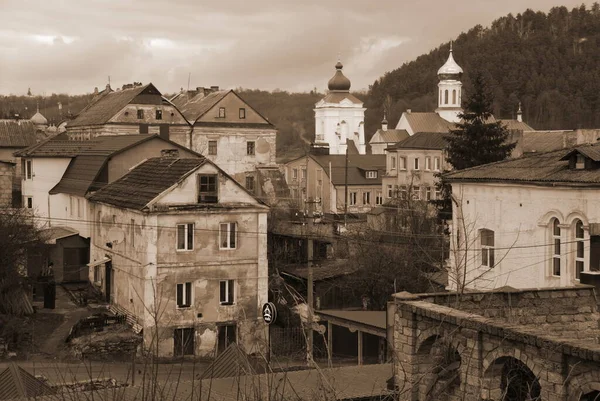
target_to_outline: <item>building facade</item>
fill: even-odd
[[[118,180],[91,195],[95,232],[92,236],[90,280],[100,289],[116,310],[132,317],[143,330],[145,346],[162,356],[178,356],[191,355],[210,357],[222,352],[231,341],[241,344],[248,353],[264,352],[267,346],[268,330],[261,317],[261,307],[267,300],[267,208],[222,170],[206,159],[181,159],[174,157],[150,158]]]

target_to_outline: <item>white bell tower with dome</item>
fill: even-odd
[[[439,79],[438,88],[438,108],[434,111],[441,117],[450,122],[456,123],[460,121],[459,115],[463,110],[461,106],[462,98],[462,83],[460,80],[464,71],[456,62],[453,57],[452,45],[451,43],[449,56],[445,64],[439,69],[437,74]]]

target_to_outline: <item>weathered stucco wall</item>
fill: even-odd
[[[226,96],[202,116],[197,120],[200,122],[206,122],[213,123],[217,122],[222,123],[261,123],[263,124],[268,122],[249,106],[234,93],[229,92]],[[225,118],[219,117],[219,110],[221,107],[225,107]],[[245,108],[245,118],[241,119],[239,111],[240,108]]]
[[[12,163],[8,163],[0,162],[0,207],[12,207],[12,201],[13,179],[14,179],[16,166]]]
[[[129,104],[122,109],[109,120],[110,123],[125,123],[138,124],[142,123],[151,124],[188,124],[183,116],[174,106],[162,104],[158,105],[150,104]],[[137,110],[144,110],[144,115],[142,119],[138,119]],[[162,119],[156,119],[156,110],[162,110]]]

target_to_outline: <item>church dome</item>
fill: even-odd
[[[31,118],[30,120],[35,124],[38,125],[47,125],[48,123],[48,121],[38,110]]]
[[[445,64],[439,69],[437,73],[440,80],[459,80],[463,73],[463,69],[457,64],[453,57],[452,47],[450,48],[450,52],[447,60]]]
[[[351,86],[350,80],[344,75],[342,71],[343,67],[342,63],[339,60],[335,67],[336,71],[335,75],[330,79],[328,83],[328,87],[330,91],[344,92],[348,92]]]

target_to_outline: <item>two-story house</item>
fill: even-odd
[[[173,140],[203,155],[215,163],[248,189],[256,193],[258,177],[257,169],[266,168],[274,168],[276,164],[276,138],[277,130],[272,124],[233,90],[221,90],[217,87],[205,88],[200,87],[193,91],[182,92],[172,98],[171,102],[177,106],[191,125],[193,129],[191,136],[180,134],[172,136]]]
[[[344,213],[345,209],[351,213],[364,213],[383,203],[382,184],[382,177],[385,171],[385,155],[340,155],[312,154],[287,162],[285,166],[286,181],[290,190],[291,204],[303,210],[335,214]]]
[[[91,103],[80,112],[73,120],[69,120],[66,125],[66,132],[71,140],[86,140],[105,135],[142,134],[160,134],[162,138],[189,136],[191,132],[191,127],[185,118],[175,106],[166,99],[152,83],[144,85],[136,83],[126,85],[116,91],[111,89],[109,84],[102,92],[96,94]]]
[[[34,124],[29,120],[0,120],[0,206],[8,207],[21,205],[21,177],[20,158],[15,156],[13,153],[36,143],[36,133]]]
[[[449,283],[450,288],[492,289],[504,286],[519,288],[539,288],[571,286],[578,283],[583,272],[600,272],[600,145],[581,145],[576,147],[499,162],[448,173],[446,177],[452,186],[452,193],[454,198]]]
[[[184,159],[172,156],[147,159],[116,181],[105,186],[89,197],[94,224],[91,248],[90,279],[105,295],[115,309],[132,317],[143,329],[145,347],[163,356],[193,355],[207,357],[220,353],[231,341],[241,344],[248,353],[264,352],[267,346],[268,330],[261,317],[261,307],[267,300],[268,273],[267,258],[267,207],[207,158]]]

